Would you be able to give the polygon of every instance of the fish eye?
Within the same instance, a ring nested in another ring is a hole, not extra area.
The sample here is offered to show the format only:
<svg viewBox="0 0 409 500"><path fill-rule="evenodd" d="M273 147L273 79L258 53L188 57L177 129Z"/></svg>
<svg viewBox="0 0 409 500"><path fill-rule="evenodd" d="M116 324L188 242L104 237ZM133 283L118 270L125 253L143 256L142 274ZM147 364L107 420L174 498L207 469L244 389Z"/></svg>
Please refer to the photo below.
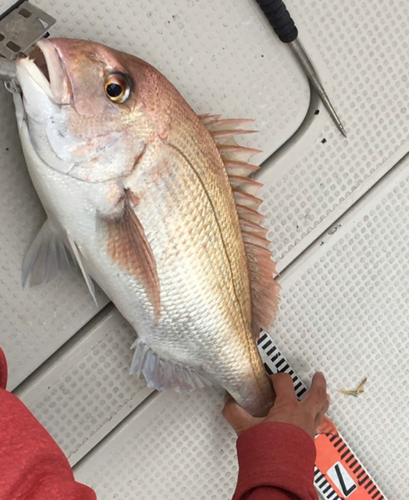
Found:
<svg viewBox="0 0 409 500"><path fill-rule="evenodd" d="M127 78L124 75L116 73L117 74L112 74L106 79L105 84L105 92L109 99L113 102L118 103L122 103L126 101L129 97L130 93L130 85Z"/></svg>

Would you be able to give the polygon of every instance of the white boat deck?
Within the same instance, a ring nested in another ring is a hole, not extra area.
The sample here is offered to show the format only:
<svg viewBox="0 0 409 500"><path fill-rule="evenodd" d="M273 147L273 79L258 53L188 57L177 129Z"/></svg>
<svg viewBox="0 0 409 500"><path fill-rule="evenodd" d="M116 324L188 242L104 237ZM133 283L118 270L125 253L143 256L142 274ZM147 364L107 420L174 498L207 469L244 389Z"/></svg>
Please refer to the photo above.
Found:
<svg viewBox="0 0 409 500"><path fill-rule="evenodd" d="M39 0L35 4L58 19L52 36L88 38L140 56L162 71L198 113L221 113L227 117L251 117L260 132L240 142L264 150L255 160L263 165L257 179L264 183L263 207L283 290L280 311L271 334L298 374L307 381L316 369L325 371L332 400L330 415L388 500L406 500L409 460L409 182L409 6L404 1L333 0L285 2L297 23L301 39L349 135L344 139L315 95L287 47L279 42L253 0L192 0L88 1ZM47 285L22 291L19 274L24 253L44 221L44 214L27 173L15 125L11 94L0 88L0 214L0 343L9 359L9 388L19 395L67 453L77 478L96 489L99 499L231 499L237 472L234 435L221 416L223 392L211 389L186 395L154 392L128 373L135 333L100 291L97 309L79 273L68 274ZM340 394L337 390L355 387L366 376L365 392L356 398Z"/></svg>

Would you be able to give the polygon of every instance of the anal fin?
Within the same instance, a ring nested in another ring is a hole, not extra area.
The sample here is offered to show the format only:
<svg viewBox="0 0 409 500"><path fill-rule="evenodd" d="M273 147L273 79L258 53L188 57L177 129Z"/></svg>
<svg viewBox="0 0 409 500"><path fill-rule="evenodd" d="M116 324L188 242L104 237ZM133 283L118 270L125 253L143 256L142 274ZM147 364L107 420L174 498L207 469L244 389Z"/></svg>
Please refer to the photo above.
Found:
<svg viewBox="0 0 409 500"><path fill-rule="evenodd" d="M131 366L130 373L139 376L144 375L148 386L160 391L169 389L173 389L181 393L190 392L197 389L201 389L207 386L213 386L212 382L208 378L185 366L161 358L149 347L140 339L138 338L131 347L135 349L134 357Z"/></svg>

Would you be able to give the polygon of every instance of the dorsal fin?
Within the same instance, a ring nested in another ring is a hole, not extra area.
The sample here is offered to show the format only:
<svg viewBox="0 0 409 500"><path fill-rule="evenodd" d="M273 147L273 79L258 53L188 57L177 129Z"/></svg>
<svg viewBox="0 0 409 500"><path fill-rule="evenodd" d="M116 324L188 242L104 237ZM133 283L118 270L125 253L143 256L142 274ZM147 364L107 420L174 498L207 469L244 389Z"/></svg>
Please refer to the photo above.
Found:
<svg viewBox="0 0 409 500"><path fill-rule="evenodd" d="M215 142L225 166L236 204L246 252L250 282L252 302L252 333L258 339L260 329L268 330L273 324L278 307L278 303L280 286L274 278L276 272L275 265L271 258L271 253L268 247L267 230L259 224L265 217L257 211L262 200L255 196L262 185L249 177L260 168L249 163L249 159L260 151L256 149L238 146L233 137L238 134L249 133L250 131L241 127L249 124L253 120L239 119L235 120L227 119L220 119L220 115L201 115L201 120L212 136Z"/></svg>
<svg viewBox="0 0 409 500"><path fill-rule="evenodd" d="M233 161L248 162L251 157L256 154L261 152L261 150L250 148L238 146L237 144L221 144L217 145L218 149L223 161L227 161L229 160Z"/></svg>
<svg viewBox="0 0 409 500"><path fill-rule="evenodd" d="M221 115L208 115L203 118L202 114L202 122L204 122L206 127L209 132L212 132L220 130L224 131L228 129L239 129L243 126L249 125L255 121L251 119L219 119ZM255 132L251 130L250 132Z"/></svg>
<svg viewBox="0 0 409 500"><path fill-rule="evenodd" d="M236 204L236 206L239 205L250 208L255 211L257 211L259 206L262 202L262 200L258 198L243 191L238 190L233 188L233 196L235 200Z"/></svg>
<svg viewBox="0 0 409 500"><path fill-rule="evenodd" d="M229 180L232 187L237 190L250 194L254 196L262 186L262 184L253 180L249 178L235 175L229 175Z"/></svg>
<svg viewBox="0 0 409 500"><path fill-rule="evenodd" d="M201 115L199 115L199 117L202 122L205 126L209 123L211 123L214 121L219 119L221 115L203 114Z"/></svg>
<svg viewBox="0 0 409 500"><path fill-rule="evenodd" d="M240 218L249 221L254 222L260 224L265 218L266 217L258 212L258 211L246 206L241 205L236 202L236 207Z"/></svg>
<svg viewBox="0 0 409 500"><path fill-rule="evenodd" d="M259 170L259 167L245 162L233 161L229 160L225 160L224 163L228 175L234 175L238 176L247 177Z"/></svg>
<svg viewBox="0 0 409 500"><path fill-rule="evenodd" d="M214 140L217 142L220 140L224 140L228 138L232 138L236 135L251 134L257 132L253 130L239 129L228 129L220 130L218 129L216 130L209 131Z"/></svg>
<svg viewBox="0 0 409 500"><path fill-rule="evenodd" d="M268 230L260 225L260 223L254 222L247 219L239 215L239 221L242 231L247 233L251 235L255 235L267 241L266 237L267 235Z"/></svg>

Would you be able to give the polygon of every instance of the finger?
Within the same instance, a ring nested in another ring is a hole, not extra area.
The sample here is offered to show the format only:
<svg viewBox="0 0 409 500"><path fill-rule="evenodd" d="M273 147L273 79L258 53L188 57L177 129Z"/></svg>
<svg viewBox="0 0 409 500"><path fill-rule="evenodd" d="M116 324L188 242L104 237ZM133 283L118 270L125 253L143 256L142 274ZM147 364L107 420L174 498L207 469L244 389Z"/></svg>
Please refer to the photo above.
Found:
<svg viewBox="0 0 409 500"><path fill-rule="evenodd" d="M324 416L327 412L329 407L330 401L329 396L328 394L322 406L317 415L315 420L315 424L316 428L320 425Z"/></svg>
<svg viewBox="0 0 409 500"><path fill-rule="evenodd" d="M292 379L290 375L285 373L277 373L272 376L272 381L275 393L276 393L276 402L281 402L285 401L292 402L298 402L295 394L294 387Z"/></svg>
<svg viewBox="0 0 409 500"><path fill-rule="evenodd" d="M339 432L335 424L325 415L324 416L320 424L316 427L315 431L315 435L321 434L332 435L339 435Z"/></svg>
<svg viewBox="0 0 409 500"><path fill-rule="evenodd" d="M245 430L255 425L260 421L264 420L253 417L246 411L235 402L233 398L229 395L230 396L226 397L227 401L224 408L222 413L227 422L231 425L238 435Z"/></svg>
<svg viewBox="0 0 409 500"><path fill-rule="evenodd" d="M321 372L317 372L313 377L310 389L301 404L309 409L315 417L316 417L326 403L327 402L326 381L324 376Z"/></svg>

